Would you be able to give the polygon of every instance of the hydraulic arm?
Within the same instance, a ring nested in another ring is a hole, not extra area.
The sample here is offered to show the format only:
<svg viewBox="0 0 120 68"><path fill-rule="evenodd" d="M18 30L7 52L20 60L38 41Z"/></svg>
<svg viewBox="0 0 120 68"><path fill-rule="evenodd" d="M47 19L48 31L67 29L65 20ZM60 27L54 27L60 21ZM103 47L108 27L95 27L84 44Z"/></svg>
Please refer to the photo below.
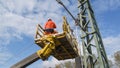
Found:
<svg viewBox="0 0 120 68"><path fill-rule="evenodd" d="M44 37L40 38L41 43L44 45L42 49L37 51L38 56L43 60L45 60L50 56L53 51L55 51L55 48L60 45L60 42L52 35L45 35L47 36L42 36Z"/></svg>

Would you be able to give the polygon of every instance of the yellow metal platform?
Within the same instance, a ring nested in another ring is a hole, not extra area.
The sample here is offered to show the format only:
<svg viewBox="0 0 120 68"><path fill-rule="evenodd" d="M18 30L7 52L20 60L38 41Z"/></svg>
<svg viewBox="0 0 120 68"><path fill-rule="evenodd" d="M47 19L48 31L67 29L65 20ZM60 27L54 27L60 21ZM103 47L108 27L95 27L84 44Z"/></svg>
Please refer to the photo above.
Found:
<svg viewBox="0 0 120 68"><path fill-rule="evenodd" d="M61 44L56 46L54 52L53 50L52 54L55 58L59 60L70 59L74 58L78 56L78 52L76 43L75 43L74 39L73 39L68 35L64 33L60 33L62 34L56 34L54 35L56 38L57 41L58 39ZM42 49L44 46L44 45L42 41L40 41L40 38L35 40L36 44L40 46Z"/></svg>

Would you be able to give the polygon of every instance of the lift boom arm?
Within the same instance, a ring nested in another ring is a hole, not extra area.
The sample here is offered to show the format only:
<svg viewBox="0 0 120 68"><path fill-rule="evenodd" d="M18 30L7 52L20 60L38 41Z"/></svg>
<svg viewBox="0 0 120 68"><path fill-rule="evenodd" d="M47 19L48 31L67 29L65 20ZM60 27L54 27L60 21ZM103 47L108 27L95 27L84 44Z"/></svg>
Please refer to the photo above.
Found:
<svg viewBox="0 0 120 68"><path fill-rule="evenodd" d="M38 55L36 54L38 53L33 53L33 54L24 59L12 66L10 67L13 68L24 68L30 65L40 59Z"/></svg>

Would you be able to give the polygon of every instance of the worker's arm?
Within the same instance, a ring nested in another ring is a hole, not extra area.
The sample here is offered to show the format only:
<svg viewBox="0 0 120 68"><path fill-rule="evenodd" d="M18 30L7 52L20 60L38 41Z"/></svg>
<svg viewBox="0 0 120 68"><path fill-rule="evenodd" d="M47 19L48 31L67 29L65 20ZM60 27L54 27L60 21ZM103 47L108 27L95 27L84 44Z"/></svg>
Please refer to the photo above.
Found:
<svg viewBox="0 0 120 68"><path fill-rule="evenodd" d="M53 21L53 27L56 28L56 25Z"/></svg>
<svg viewBox="0 0 120 68"><path fill-rule="evenodd" d="M46 21L44 28L46 29L47 23Z"/></svg>

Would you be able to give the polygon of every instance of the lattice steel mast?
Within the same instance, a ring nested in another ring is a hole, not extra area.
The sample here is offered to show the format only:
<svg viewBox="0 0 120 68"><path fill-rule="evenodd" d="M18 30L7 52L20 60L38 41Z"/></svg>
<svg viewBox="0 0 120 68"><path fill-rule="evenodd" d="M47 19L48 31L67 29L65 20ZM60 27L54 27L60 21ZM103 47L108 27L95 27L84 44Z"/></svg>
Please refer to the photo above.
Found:
<svg viewBox="0 0 120 68"><path fill-rule="evenodd" d="M109 68L108 62L106 54L102 40L101 36L100 35L99 29L98 28L97 23L95 19L94 13L91 7L89 0L78 0L79 4L78 9L79 7L80 13L78 14L78 18L79 22L78 23L81 28L81 32L82 32L81 36L83 49L83 55L84 53L83 58L83 62L84 60L83 64L83 68Z"/></svg>

